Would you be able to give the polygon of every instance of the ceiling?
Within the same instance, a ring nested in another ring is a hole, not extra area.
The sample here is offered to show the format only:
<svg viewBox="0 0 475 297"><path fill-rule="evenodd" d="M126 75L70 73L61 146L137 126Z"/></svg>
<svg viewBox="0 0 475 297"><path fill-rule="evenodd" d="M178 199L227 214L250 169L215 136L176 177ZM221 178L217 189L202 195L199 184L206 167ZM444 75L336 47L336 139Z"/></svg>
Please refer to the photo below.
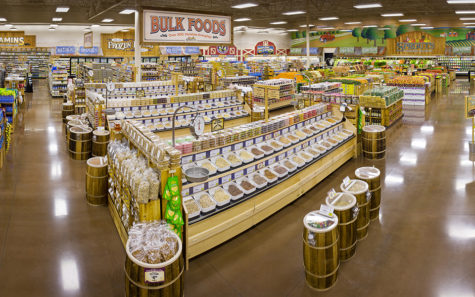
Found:
<svg viewBox="0 0 475 297"><path fill-rule="evenodd" d="M233 15L233 19L245 17L251 18L251 21L241 22L234 22L234 26L243 26L269 28L297 29L308 21L311 24L342 29L355 27L361 25L345 25L344 22L362 22L361 26L366 25L374 25L383 26L389 24L399 24L398 19L416 19L418 23L423 23L432 27L464 26L463 21L459 20L460 17L475 17L475 15L456 15L455 10L475 10L475 4L447 4L447 0L301 0L197 0L175 0L171 1L155 0L12 0L0 0L1 9L0 16L7 19L7 23L20 24L47 24L52 23L52 17L61 17L64 19L58 24L100 24L103 18L113 18L114 22L107 24L114 25L134 25L134 14L126 15L118 14L123 9L144 6L160 7L171 9L184 9ZM384 7L369 9L355 9L352 5L369 3L379 2ZM248 2L258 3L257 7L242 9L234 9L230 6ZM282 12L302 10L307 14L289 16L283 16ZM55 13L56 6L67 6L71 9L66 13ZM384 13L403 13L404 17L393 17L385 18L380 15ZM318 21L319 17L340 17L337 21ZM282 25L270 25L275 21L287 21Z"/></svg>

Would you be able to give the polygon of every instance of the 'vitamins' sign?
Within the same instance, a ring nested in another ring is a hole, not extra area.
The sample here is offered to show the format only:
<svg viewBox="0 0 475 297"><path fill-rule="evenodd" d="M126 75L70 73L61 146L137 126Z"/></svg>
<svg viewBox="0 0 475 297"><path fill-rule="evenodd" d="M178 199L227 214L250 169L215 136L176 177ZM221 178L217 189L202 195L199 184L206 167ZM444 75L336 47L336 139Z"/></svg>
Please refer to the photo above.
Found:
<svg viewBox="0 0 475 297"><path fill-rule="evenodd" d="M172 43L210 43L215 44L232 43L231 36L232 32L231 23L231 16L226 16L208 15L189 13L175 12L148 10L143 10L143 42Z"/></svg>

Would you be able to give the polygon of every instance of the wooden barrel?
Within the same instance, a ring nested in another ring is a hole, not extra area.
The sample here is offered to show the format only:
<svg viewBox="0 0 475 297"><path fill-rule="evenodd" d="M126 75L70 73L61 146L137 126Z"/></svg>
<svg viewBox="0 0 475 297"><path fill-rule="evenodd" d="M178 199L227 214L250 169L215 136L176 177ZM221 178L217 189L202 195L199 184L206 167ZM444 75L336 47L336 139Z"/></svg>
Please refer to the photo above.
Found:
<svg viewBox="0 0 475 297"><path fill-rule="evenodd" d="M72 102L66 102L62 104L62 117L63 123L66 123L66 117L74 114L74 106Z"/></svg>
<svg viewBox="0 0 475 297"><path fill-rule="evenodd" d="M126 297L180 297L184 296L184 260L182 254L182 245L181 240L177 237L179 246L177 254L168 261L158 264L150 264L139 261L133 257L129 249L129 240L126 247L127 255L124 268L125 272L125 281Z"/></svg>
<svg viewBox="0 0 475 297"><path fill-rule="evenodd" d="M338 242L339 238L338 227L338 216L330 217L319 211L313 211L304 216L303 245L303 255L306 278L306 282L309 287L316 290L326 290L332 287L336 283L339 267L339 255Z"/></svg>
<svg viewBox="0 0 475 297"><path fill-rule="evenodd" d="M355 170L355 174L357 178L364 181L368 183L369 189L371 195L370 210L370 219L373 220L378 219L379 215L381 198L381 194L380 169L373 167L361 167Z"/></svg>
<svg viewBox="0 0 475 297"><path fill-rule="evenodd" d="M95 205L104 205L107 203L108 175L108 165L103 157L92 157L87 160L86 183L86 198L89 203Z"/></svg>
<svg viewBox="0 0 475 297"><path fill-rule="evenodd" d="M346 193L337 193L333 196L327 196L326 200L326 204L334 208L334 213L338 216L339 222L338 221L339 241L339 257L342 262L349 259L355 254L357 241L356 233L356 224L358 213L357 203L356 199L353 195Z"/></svg>
<svg viewBox="0 0 475 297"><path fill-rule="evenodd" d="M90 157L92 144L92 129L88 127L71 127L69 130L69 136L68 145L71 158L75 160L86 160Z"/></svg>
<svg viewBox="0 0 475 297"><path fill-rule="evenodd" d="M386 147L386 130L384 126L376 125L370 125L363 127L362 138L362 149L364 157L370 159L381 159L385 157Z"/></svg>
<svg viewBox="0 0 475 297"><path fill-rule="evenodd" d="M368 185L366 182L359 180L355 179L353 180L349 180L347 184L342 183L340 187L343 192L351 194L356 198L359 211L356 224L357 228L357 240L362 240L366 238L368 234L368 228L370 224L370 218L369 214L371 197L368 189Z"/></svg>
<svg viewBox="0 0 475 297"><path fill-rule="evenodd" d="M65 134L66 142L70 141L69 140L70 134L69 135L70 128L75 127L81 127L85 126L85 123L78 119L71 119L73 120L69 120L65 125ZM66 117L69 118L70 118L70 116Z"/></svg>
<svg viewBox="0 0 475 297"><path fill-rule="evenodd" d="M95 156L105 156L107 153L107 146L109 142L110 134L108 130L95 130L93 131L92 150L92 155Z"/></svg>

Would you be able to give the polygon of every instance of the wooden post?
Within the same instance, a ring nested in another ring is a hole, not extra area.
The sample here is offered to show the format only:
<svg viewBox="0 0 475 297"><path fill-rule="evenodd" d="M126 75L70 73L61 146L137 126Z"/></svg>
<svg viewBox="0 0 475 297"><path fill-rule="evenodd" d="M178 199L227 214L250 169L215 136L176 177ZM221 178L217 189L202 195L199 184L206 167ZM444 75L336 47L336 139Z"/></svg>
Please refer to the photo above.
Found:
<svg viewBox="0 0 475 297"><path fill-rule="evenodd" d="M265 97L264 95L265 101L265 121L267 124L268 120L269 107L268 102L268 94L269 88L265 87Z"/></svg>

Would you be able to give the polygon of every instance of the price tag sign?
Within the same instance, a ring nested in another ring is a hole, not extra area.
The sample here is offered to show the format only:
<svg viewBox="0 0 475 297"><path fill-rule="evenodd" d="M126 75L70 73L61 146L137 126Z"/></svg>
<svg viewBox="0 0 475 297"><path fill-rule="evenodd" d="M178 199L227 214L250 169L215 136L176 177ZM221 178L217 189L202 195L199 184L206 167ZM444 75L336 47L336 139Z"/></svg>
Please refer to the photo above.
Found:
<svg viewBox="0 0 475 297"><path fill-rule="evenodd" d="M226 146L228 147L223 147L222 150L223 155L225 153L227 153L231 151L231 146Z"/></svg>
<svg viewBox="0 0 475 297"><path fill-rule="evenodd" d="M195 194L199 192L204 191L204 184L200 184L200 185L193 187L193 193Z"/></svg>
<svg viewBox="0 0 475 297"><path fill-rule="evenodd" d="M234 150L238 150L242 148L243 146L243 144L241 143L236 143L234 146Z"/></svg>
<svg viewBox="0 0 475 297"><path fill-rule="evenodd" d="M275 158L272 158L268 160L268 164L271 165L275 163L276 162Z"/></svg>
<svg viewBox="0 0 475 297"><path fill-rule="evenodd" d="M320 212L325 215L331 217L335 216L334 215L334 208L330 206L323 204L322 204L320 208Z"/></svg>
<svg viewBox="0 0 475 297"><path fill-rule="evenodd" d="M204 152L202 153L197 154L196 153L195 158L197 161L202 160L206 158L206 153Z"/></svg>
<svg viewBox="0 0 475 297"><path fill-rule="evenodd" d="M218 181L220 180L216 179L208 182L208 187L209 189L212 188L216 187L218 185Z"/></svg>
<svg viewBox="0 0 475 297"><path fill-rule="evenodd" d="M141 98L145 96L145 91L142 89L137 89L136 92L136 96L137 98Z"/></svg>
<svg viewBox="0 0 475 297"><path fill-rule="evenodd" d="M217 155L221 152L220 151L219 149L214 149L216 150L211 150L210 153L210 157L218 156Z"/></svg>
<svg viewBox="0 0 475 297"><path fill-rule="evenodd" d="M256 138L256 143L259 143L263 141L263 137L261 136Z"/></svg>
<svg viewBox="0 0 475 297"><path fill-rule="evenodd" d="M224 118L219 118L217 119L213 119L211 123L211 132L219 131L224 129Z"/></svg>
<svg viewBox="0 0 475 297"><path fill-rule="evenodd" d="M189 188L185 188L187 189L183 189L182 192L182 197L185 197L189 195Z"/></svg>
<svg viewBox="0 0 475 297"><path fill-rule="evenodd" d="M249 174L255 172L255 168L256 167L252 166L246 169L248 175Z"/></svg>
<svg viewBox="0 0 475 297"><path fill-rule="evenodd" d="M227 182L231 181L231 175L228 175L221 178L221 184L227 183Z"/></svg>
<svg viewBox="0 0 475 297"><path fill-rule="evenodd" d="M248 140L245 142L245 146L248 147L253 145L253 140Z"/></svg>
<svg viewBox="0 0 475 297"><path fill-rule="evenodd" d="M234 173L234 178L237 179L243 176L243 170L241 170Z"/></svg>
<svg viewBox="0 0 475 297"><path fill-rule="evenodd" d="M257 164L257 169L259 170L265 167L265 166L264 162Z"/></svg>
<svg viewBox="0 0 475 297"><path fill-rule="evenodd" d="M193 156L185 156L181 158L181 160L182 164L187 164L192 163L193 159Z"/></svg>
<svg viewBox="0 0 475 297"><path fill-rule="evenodd" d="M346 188L347 188L350 182L350 178L347 176L343 179L343 183L345 187Z"/></svg>
<svg viewBox="0 0 475 297"><path fill-rule="evenodd" d="M278 160L281 161L284 159L285 159L285 154L282 154L278 156Z"/></svg>
<svg viewBox="0 0 475 297"><path fill-rule="evenodd" d="M265 134L265 140L269 140L273 137L272 136L271 134L267 134L266 136Z"/></svg>
<svg viewBox="0 0 475 297"><path fill-rule="evenodd" d="M336 190L335 192L334 188L333 188L327 193L328 197L333 198L336 196Z"/></svg>

